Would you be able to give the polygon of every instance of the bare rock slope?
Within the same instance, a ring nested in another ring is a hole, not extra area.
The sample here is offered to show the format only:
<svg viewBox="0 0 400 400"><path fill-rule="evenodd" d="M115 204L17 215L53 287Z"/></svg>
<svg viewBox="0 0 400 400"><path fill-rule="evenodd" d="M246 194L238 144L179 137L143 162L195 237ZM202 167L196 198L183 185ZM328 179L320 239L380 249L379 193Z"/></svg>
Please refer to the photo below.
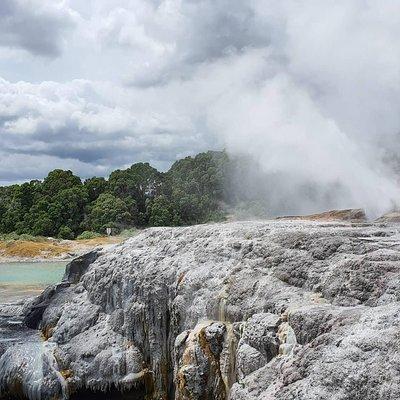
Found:
<svg viewBox="0 0 400 400"><path fill-rule="evenodd" d="M153 228L103 253L92 253L69 266L63 283L46 291L40 298L24 309L25 325L40 329L42 339L33 333L0 351L0 398L20 394L30 399L48 399L61 398L84 399L95 393L98 398L165 399L190 400L218 399L247 400L289 399L308 400L355 400L400 399L400 236L395 226L333 222L281 221L241 222L180 228Z"/></svg>

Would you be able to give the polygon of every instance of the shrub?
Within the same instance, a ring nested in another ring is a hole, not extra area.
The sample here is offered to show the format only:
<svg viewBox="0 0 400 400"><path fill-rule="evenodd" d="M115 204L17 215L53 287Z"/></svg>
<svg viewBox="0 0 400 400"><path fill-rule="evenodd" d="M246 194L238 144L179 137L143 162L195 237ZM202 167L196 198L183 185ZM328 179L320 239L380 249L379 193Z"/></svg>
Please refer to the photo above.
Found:
<svg viewBox="0 0 400 400"><path fill-rule="evenodd" d="M35 236L28 234L20 234L18 240L27 241L38 242L42 242L47 241L47 238L46 238L42 236Z"/></svg>
<svg viewBox="0 0 400 400"><path fill-rule="evenodd" d="M11 232L13 233L5 234L0 234L0 240L5 241L15 241L19 240L23 241L40 242L44 242L48 240L48 239L42 236L35 236L28 234L23 234L19 235L15 232Z"/></svg>
<svg viewBox="0 0 400 400"><path fill-rule="evenodd" d="M13 232L6 234L1 234L0 236L0 240L7 241L18 240L19 236L17 233Z"/></svg>
<svg viewBox="0 0 400 400"><path fill-rule="evenodd" d="M66 226L63 226L59 229L58 238L63 239L74 239L75 236L73 232L70 228Z"/></svg>
<svg viewBox="0 0 400 400"><path fill-rule="evenodd" d="M88 226L94 231L101 232L105 232L107 227L118 228L129 225L131 221L131 215L127 203L123 200L109 193L103 193L92 203L88 217Z"/></svg>
<svg viewBox="0 0 400 400"><path fill-rule="evenodd" d="M102 235L96 232L90 231L83 231L77 238L77 240L84 240L97 238L102 236Z"/></svg>

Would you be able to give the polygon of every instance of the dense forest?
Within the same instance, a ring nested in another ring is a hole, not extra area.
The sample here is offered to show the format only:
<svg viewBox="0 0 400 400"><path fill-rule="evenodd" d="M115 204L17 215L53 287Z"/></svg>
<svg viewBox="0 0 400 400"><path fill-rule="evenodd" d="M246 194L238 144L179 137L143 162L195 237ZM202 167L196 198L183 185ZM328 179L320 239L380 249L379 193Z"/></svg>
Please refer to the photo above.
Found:
<svg viewBox="0 0 400 400"><path fill-rule="evenodd" d="M232 191L234 171L238 162L229 158L226 152L209 151L193 157L187 157L175 162L167 172L160 172L147 163L137 163L124 170L114 170L107 179L98 176L83 180L71 172L58 169L51 171L43 181L35 180L18 185L0 187L0 233L6 234L14 232L19 235L24 234L72 239L86 231L104 233L107 227L111 227L117 232L130 227L169 226L187 225L225 219L229 206L240 201Z"/></svg>

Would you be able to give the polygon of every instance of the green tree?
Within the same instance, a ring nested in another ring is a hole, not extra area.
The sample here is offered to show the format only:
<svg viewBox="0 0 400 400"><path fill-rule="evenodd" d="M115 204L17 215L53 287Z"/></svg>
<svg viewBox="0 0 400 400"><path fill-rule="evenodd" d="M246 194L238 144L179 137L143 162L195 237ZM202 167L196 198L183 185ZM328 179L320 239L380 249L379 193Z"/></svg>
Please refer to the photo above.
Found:
<svg viewBox="0 0 400 400"><path fill-rule="evenodd" d="M18 226L17 233L29 233L35 235L51 236L55 234L55 231L53 227L54 223L50 219L48 213L50 205L49 198L46 196L38 197L28 212L24 216L24 218Z"/></svg>
<svg viewBox="0 0 400 400"><path fill-rule="evenodd" d="M88 215L87 224L90 230L102 233L105 232L106 227L116 227L121 229L131 225L133 219L128 206L125 201L109 193L102 193L92 204Z"/></svg>
<svg viewBox="0 0 400 400"><path fill-rule="evenodd" d="M41 195L41 181L32 181L28 183L24 183L20 185L16 185L14 189L14 200L17 201L21 208L21 210L24 214L29 211L35 202L37 197Z"/></svg>
<svg viewBox="0 0 400 400"><path fill-rule="evenodd" d="M18 203L13 203L10 204L10 205L4 212L2 216L0 227L2 233L10 233L16 231L16 228L21 221L21 215L23 215L22 209Z"/></svg>
<svg viewBox="0 0 400 400"><path fill-rule="evenodd" d="M30 233L35 236L55 236L55 232L54 223L49 217L46 212L40 212L39 214L35 215L35 219L32 222L32 226L30 229Z"/></svg>
<svg viewBox="0 0 400 400"><path fill-rule="evenodd" d="M82 183L79 177L74 175L70 170L64 171L66 170L56 169L49 173L47 177L44 179L42 187L45 194L51 196L53 196L64 190L72 188L75 186L79 186L83 184Z"/></svg>
<svg viewBox="0 0 400 400"><path fill-rule="evenodd" d="M111 190L114 195L120 198L132 198L135 202L138 211L138 215L136 223L140 225L145 225L148 221L146 213L147 202L155 197L162 192L164 179L162 174L152 167L147 163L138 163L125 170L117 170L111 173L109 180L109 185Z"/></svg>
<svg viewBox="0 0 400 400"><path fill-rule="evenodd" d="M88 202L88 195L86 189L82 186L76 186L60 191L52 200L49 206L48 213L49 218L54 222L54 229L53 233L54 235L58 234L59 230L62 226L68 226L74 233L75 236L82 232L81 224L83 220L86 206Z"/></svg>
<svg viewBox="0 0 400 400"><path fill-rule="evenodd" d="M24 207L20 198L19 194L21 190L19 185L12 185L2 191L0 213L1 211L2 217L0 223L0 228L3 233L10 233L16 230L16 227L22 220L26 211L26 207Z"/></svg>
<svg viewBox="0 0 400 400"><path fill-rule="evenodd" d="M96 200L100 195L108 190L108 183L105 178L101 177L91 177L93 178L89 178L84 181L84 186L86 189L89 197L89 201L92 202Z"/></svg>
<svg viewBox="0 0 400 400"><path fill-rule="evenodd" d="M117 170L111 173L109 180L97 177L86 179L82 185L81 179L70 171L58 169L51 171L43 182L35 181L0 188L0 233L26 233L34 235L69 237L75 237L85 230L94 230L103 233L106 226L126 227L151 225L156 226L200 223L223 218L227 205L254 199L250 195L255 190L250 190L235 197L235 192L230 189L236 185L236 179L243 180L237 172L243 170L241 160L232 162L225 152L207 152L183 159L175 162L167 173L161 173L147 163L137 163L125 170Z"/></svg>
<svg viewBox="0 0 400 400"><path fill-rule="evenodd" d="M208 221L215 218L220 219L223 214L224 194L224 186L229 166L229 158L225 152L220 152L210 151L206 153L201 153L194 157L187 157L174 163L171 168L167 173L171 188L171 200L183 223L187 224L200 223Z"/></svg>
<svg viewBox="0 0 400 400"><path fill-rule="evenodd" d="M147 210L149 217L149 225L154 226L167 226L176 225L180 222L177 216L174 211L173 205L169 199L165 195L161 195L156 197L153 201L149 203Z"/></svg>

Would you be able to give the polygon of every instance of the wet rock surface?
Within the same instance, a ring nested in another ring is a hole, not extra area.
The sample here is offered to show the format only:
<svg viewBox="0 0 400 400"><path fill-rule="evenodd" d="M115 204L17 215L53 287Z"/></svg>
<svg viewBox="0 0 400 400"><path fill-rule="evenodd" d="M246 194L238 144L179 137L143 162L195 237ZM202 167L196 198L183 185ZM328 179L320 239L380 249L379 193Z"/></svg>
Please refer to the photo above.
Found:
<svg viewBox="0 0 400 400"><path fill-rule="evenodd" d="M34 319L38 331L26 328L18 340L2 343L0 355L0 397L21 395L30 399L72 398L192 399L250 400L279 399L317 400L398 399L400 394L400 236L395 225L336 222L292 221L281 220L265 222L240 222L180 228L152 228L124 243L80 261L68 269L71 277L22 309L19 322L40 308Z"/></svg>

